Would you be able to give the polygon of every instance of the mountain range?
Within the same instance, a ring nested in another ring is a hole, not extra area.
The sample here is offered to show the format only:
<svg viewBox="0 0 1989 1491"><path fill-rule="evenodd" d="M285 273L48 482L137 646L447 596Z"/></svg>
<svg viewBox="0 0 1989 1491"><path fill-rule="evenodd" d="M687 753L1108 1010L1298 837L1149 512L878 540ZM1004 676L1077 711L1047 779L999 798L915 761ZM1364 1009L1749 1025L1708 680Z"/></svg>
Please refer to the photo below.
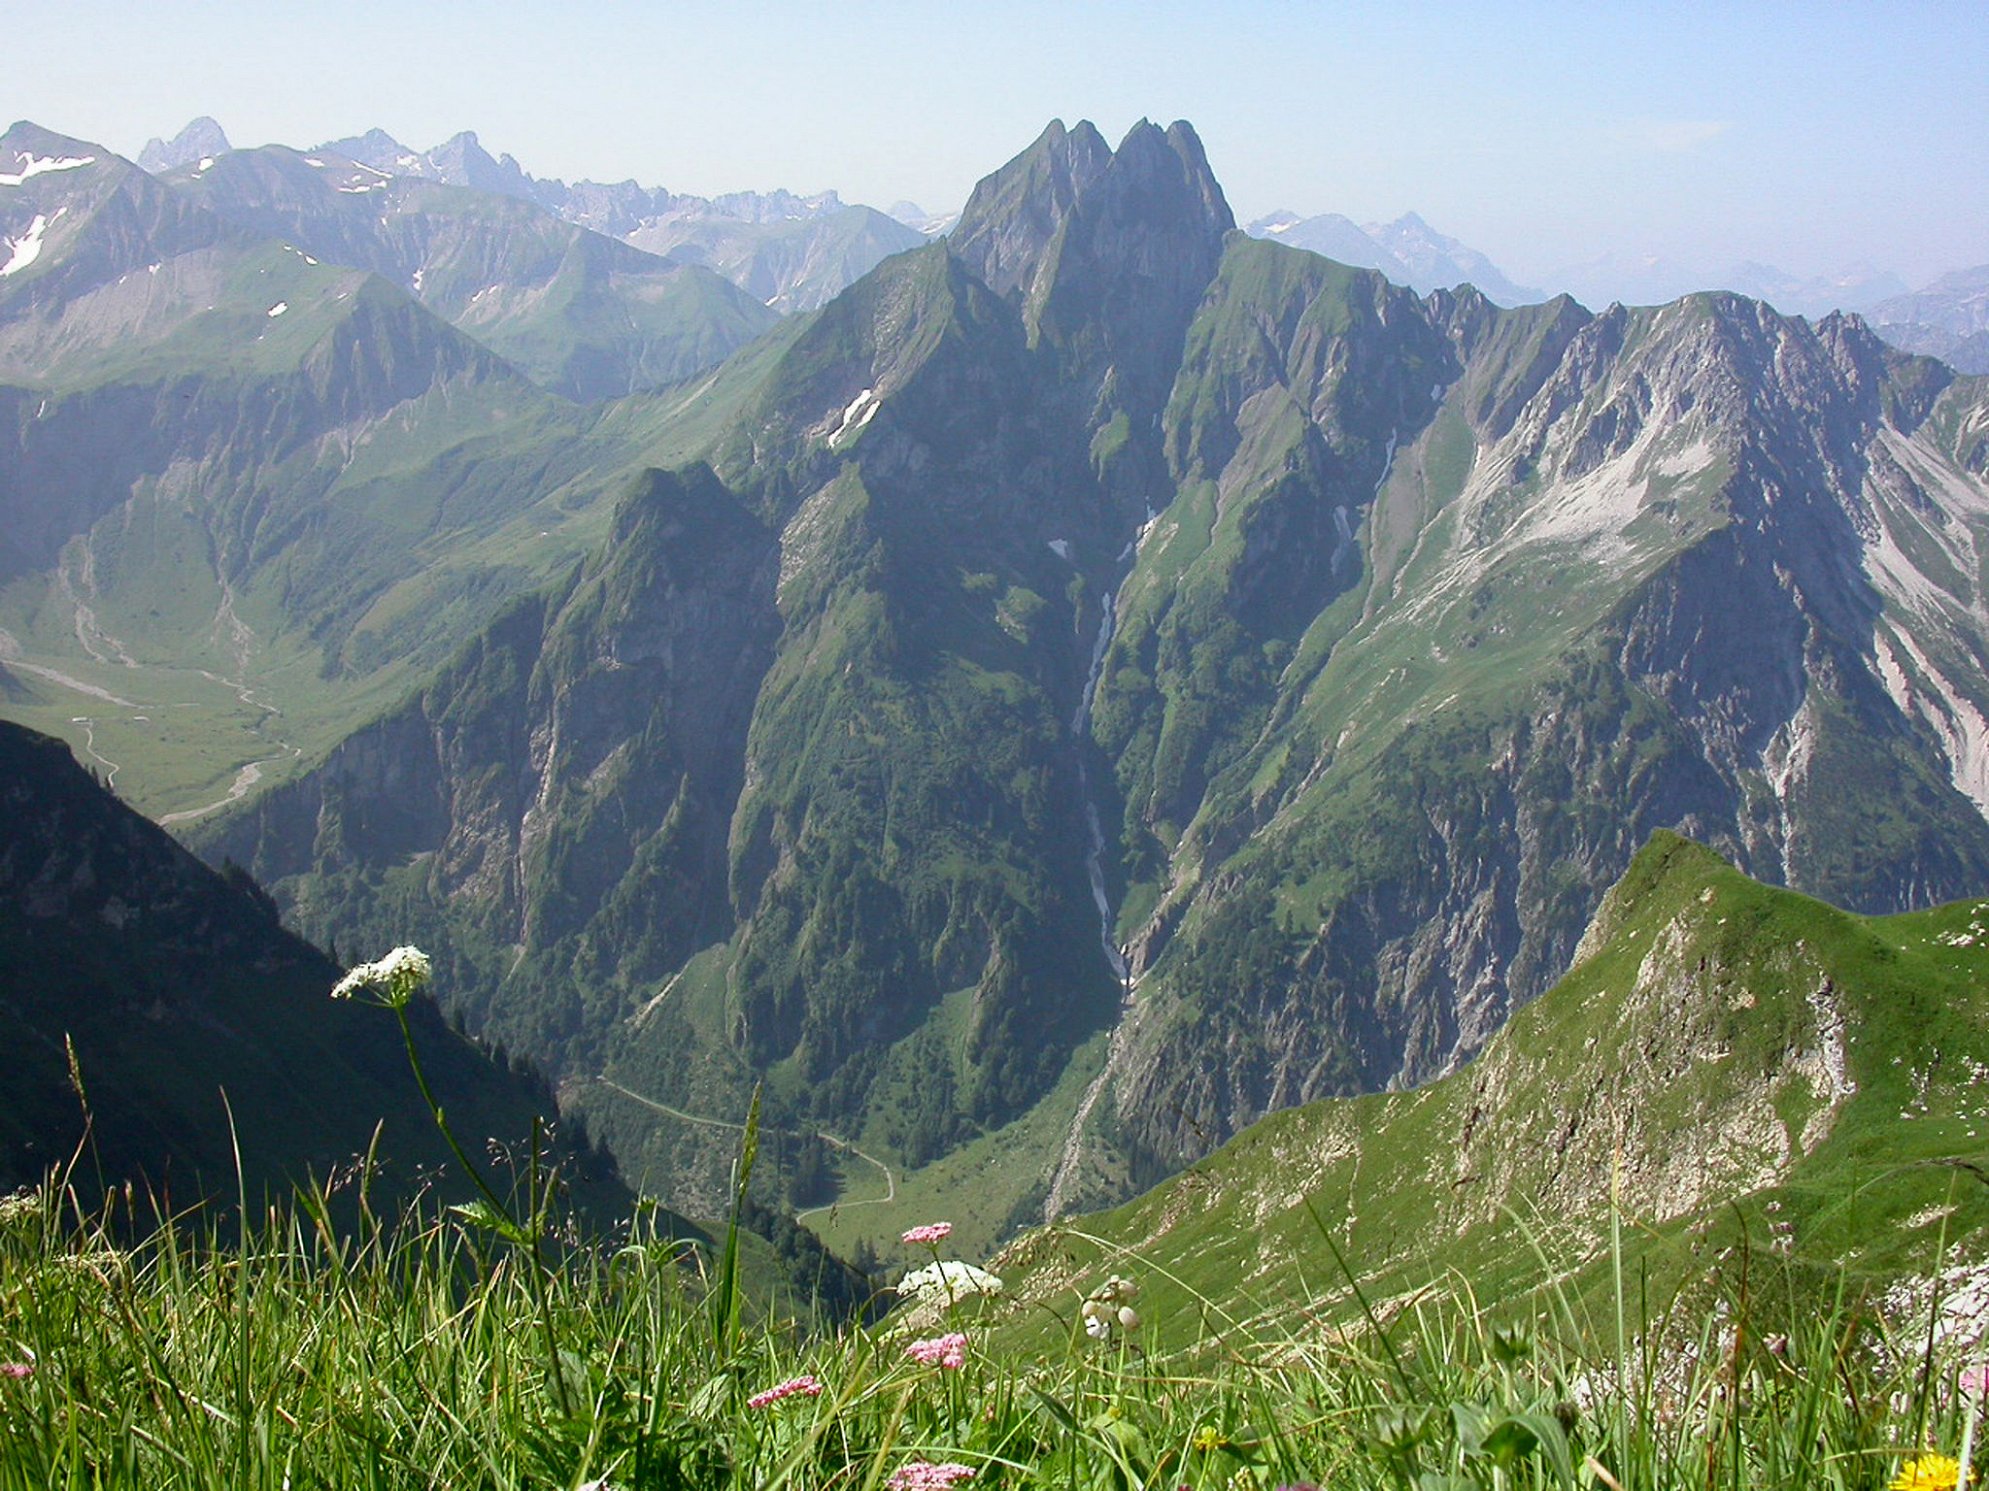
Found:
<svg viewBox="0 0 1989 1491"><path fill-rule="evenodd" d="M464 131L426 152L410 149L379 128L324 144L307 154L365 168L338 188L355 193L369 189L409 194L409 187L385 188L382 181L435 183L529 204L566 222L678 264L709 268L765 305L783 313L816 308L887 255L925 242L926 233L866 206L844 204L832 190L804 197L782 190L769 193L737 192L710 199L624 182L614 184L531 177L509 153L492 158L474 132ZM160 176L223 158L230 151L225 134L215 120L195 119L171 142L153 139L139 158L140 167ZM398 199L366 203L396 219L413 209Z"/></svg>
<svg viewBox="0 0 1989 1491"><path fill-rule="evenodd" d="M886 256L951 229L959 214L933 215L909 202L895 203L888 213L898 232L870 208L846 206L833 191L802 197L785 191L733 193L708 199L639 186L533 178L508 154L493 159L467 131L428 151L418 153L378 129L321 146L391 176L436 181L529 201L568 221L678 262L706 265L782 313L815 308ZM1982 269L1955 272L1912 294L1895 273L1863 263L1833 274L1806 277L1748 260L1714 271L1653 256L1615 253L1558 268L1543 276L1554 289L1590 306L1661 304L1699 291L1726 290L1770 303L1783 313L1818 319L1835 311L1861 311L1893 346L1942 358L1962 372L1989 373L1989 355L1979 346ZM1425 292L1470 284L1501 307L1543 301L1551 292L1513 283L1485 254L1436 230L1413 211L1390 222L1359 225L1337 212L1309 216L1282 209L1247 224L1246 232L1358 266L1378 269L1394 282ZM215 120L193 120L173 141L150 140L138 163L156 175L228 152L227 138Z"/></svg>
<svg viewBox="0 0 1989 1491"><path fill-rule="evenodd" d="M1390 280L1426 293L1468 284L1499 305L1512 306L1547 299L1544 292L1515 285L1484 254L1436 231L1413 211L1391 222L1360 225L1335 212L1308 217L1282 210L1250 223L1246 229L1251 235L1313 252L1352 266L1378 270Z"/></svg>
<svg viewBox="0 0 1989 1491"><path fill-rule="evenodd" d="M1834 312L1863 312L1887 340L1905 350L1941 356L1963 371L1983 372L1980 349L1966 339L1979 330L1982 271L1966 271L1945 277L1911 296L1896 274L1861 263L1833 275L1804 277L1748 260L1715 272L1653 256L1606 254L1582 263L1560 267L1543 276L1555 290L1590 306L1663 304L1702 291L1724 290L1768 303L1782 313L1820 319ZM1351 265L1377 269L1394 282L1427 293L1469 284L1498 305L1509 307L1548 300L1551 292L1514 284L1486 255L1433 229L1413 211L1392 222L1360 225L1335 212L1310 217L1284 210L1249 223L1250 235L1309 250Z"/></svg>
<svg viewBox="0 0 1989 1491"><path fill-rule="evenodd" d="M481 189L373 176L354 155L240 152L150 178L85 144L17 129L0 141L0 232L41 246L0 288L3 707L144 773L202 853L246 866L308 936L360 947L414 940L436 953L444 999L476 1030L542 1061L631 1175L689 1208L721 1187L746 1095L763 1082L772 1122L836 1133L895 1171L901 1206L944 1195L984 1236L1128 1194L1193 1162L1274 1109L1445 1077L1568 969L1602 899L1655 830L1685 830L1752 874L1873 914L1976 893L1989 879L1984 525L1989 523L1989 384L1888 347L1857 317L1794 318L1732 293L1594 314L1568 298L1504 310L1470 287L1417 293L1378 273L1240 232L1192 128L1141 123L1114 149L1089 124L1057 125L976 187L956 225L680 383L577 405L386 276L299 244L306 216L254 220L256 181L322 180L355 199ZM842 1242L895 1236L899 1212L846 1207L820 1225ZM339 254L377 251L356 225Z"/></svg>

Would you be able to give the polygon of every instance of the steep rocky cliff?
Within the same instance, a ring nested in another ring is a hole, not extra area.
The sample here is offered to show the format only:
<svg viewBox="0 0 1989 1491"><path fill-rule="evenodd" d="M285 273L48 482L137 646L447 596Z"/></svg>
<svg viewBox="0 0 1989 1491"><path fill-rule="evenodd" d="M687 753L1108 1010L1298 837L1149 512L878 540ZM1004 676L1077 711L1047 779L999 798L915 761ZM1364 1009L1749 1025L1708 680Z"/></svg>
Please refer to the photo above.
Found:
<svg viewBox="0 0 1989 1491"><path fill-rule="evenodd" d="M1677 826L1719 846L1750 871L1867 911L1899 909L1980 889L1989 863L1979 772L1985 643L1975 554L1984 517L1982 384L1888 351L1854 319L1808 325L1725 295L1592 317L1566 301L1508 314L1442 295L1400 307L1386 369L1427 368L1430 378L1358 422L1302 378L1264 374L1228 407L1309 407L1271 460L1249 455L1276 415L1217 420L1239 438L1200 512L1151 534L1125 591L1158 619L1123 624L1100 691L1099 717L1117 733L1137 917L1123 919L1143 992L1119 1061L1119 1135L1158 1172L1274 1107L1339 1091L1414 1084L1451 1069L1562 970L1601 892L1652 828ZM1324 526L1330 505L1361 535L1362 561L1252 629L1252 525ZM1351 365L1368 339L1353 309L1315 298L1307 315L1347 323L1331 362ZM1341 478L1292 483L1285 473L1348 452L1368 459ZM1236 628L1174 628L1171 614L1192 605ZM1375 399L1390 383L1370 370L1354 386ZM1172 641L1188 667L1152 663Z"/></svg>

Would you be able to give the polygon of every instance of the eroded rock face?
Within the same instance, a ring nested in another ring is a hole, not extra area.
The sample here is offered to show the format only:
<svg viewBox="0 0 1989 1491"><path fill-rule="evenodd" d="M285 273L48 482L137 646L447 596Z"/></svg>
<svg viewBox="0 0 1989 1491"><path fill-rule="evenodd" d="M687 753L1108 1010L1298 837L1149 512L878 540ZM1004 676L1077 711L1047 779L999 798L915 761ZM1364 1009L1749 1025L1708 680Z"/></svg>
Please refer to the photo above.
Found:
<svg viewBox="0 0 1989 1491"><path fill-rule="evenodd" d="M1988 508L1969 464L1986 404L1981 386L1891 355L1855 320L1835 317L1816 328L1720 295L1647 312L1514 314L1493 333L1479 308L1434 297L1410 313L1448 327L1454 361L1422 354L1449 382L1366 427L1390 463L1373 494L1339 488L1364 527L1359 615L1312 620L1278 679L1238 675L1245 647L1278 631L1184 639L1168 613L1241 615L1255 556L1206 547L1157 599L1145 654L1137 611L1120 628L1129 653L1102 691L1134 845L1149 831L1160 904L1132 943L1147 984L1118 1078L1118 1137L1158 1175L1272 1109L1327 1094L1413 1085L1452 1069L1563 969L1602 891L1653 827L1674 826L1715 843L1750 871L1868 911L1901 909L1978 890L1989 864L1981 801L1983 631L1973 565ZM1195 442L1229 457L1216 481L1226 520L1247 528L1251 507L1332 502L1330 483L1249 486L1252 389L1246 382L1221 405L1238 438ZM1167 647L1185 650L1190 680L1224 657L1230 687L1211 696L1165 681ZM1193 700L1209 724L1192 750L1168 749ZM1295 454L1334 428L1316 416L1289 439ZM1195 762L1208 786L1180 796L1178 760Z"/></svg>

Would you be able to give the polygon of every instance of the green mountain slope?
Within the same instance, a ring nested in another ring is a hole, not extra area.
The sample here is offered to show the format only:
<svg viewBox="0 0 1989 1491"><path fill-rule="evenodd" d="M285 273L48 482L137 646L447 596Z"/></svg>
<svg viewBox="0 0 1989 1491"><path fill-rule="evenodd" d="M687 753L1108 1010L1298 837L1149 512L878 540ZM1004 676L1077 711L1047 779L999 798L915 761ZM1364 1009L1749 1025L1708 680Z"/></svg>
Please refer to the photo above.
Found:
<svg viewBox="0 0 1989 1491"><path fill-rule="evenodd" d="M1141 127L1063 229L1029 306L996 293L942 244L890 259L813 318L727 369L712 397L737 399L703 447L713 474L654 482L571 593L549 592L458 661L444 680L291 789L202 836L283 886L306 925L436 925L464 960L461 983L487 1029L556 1055L569 1081L611 1080L681 1110L732 1118L758 1070L789 1125L827 1124L915 1164L1029 1108L1111 1015L1116 991L1092 904L1075 707L1098 630L1099 598L1090 581L1140 500L1137 471L1156 462L1157 380L1127 375L1099 398L1073 399L1071 381L1178 339L1228 220L1190 136ZM1103 273L1103 257L1150 234L1150 283L1091 316L1060 287ZM631 700L659 704L702 677L700 709L643 725L619 699L634 677L616 662L660 635L674 639ZM631 1154L696 1136L658 1134L654 1112L595 1094ZM419 791L382 773L392 740L417 753ZM486 775L458 762L457 739L498 751ZM459 867L503 862L516 894ZM684 514L668 526L641 516L651 497ZM660 1183L689 1183L674 1159L645 1170ZM728 638L721 650L684 634L692 625ZM722 602L707 586L737 571Z"/></svg>
<svg viewBox="0 0 1989 1491"><path fill-rule="evenodd" d="M1989 857L1976 759L1985 641L1970 579L1983 516L1983 385L1887 352L1856 322L1794 322L1728 296L1594 318L1567 302L1503 313L1472 297L1391 304L1371 276L1290 289L1268 272L1273 245L1231 256L1191 339L1247 315L1274 354L1256 369L1231 354L1214 389L1187 367L1169 410L1183 493L1142 540L1097 698L1097 732L1118 761L1130 879L1119 923L1142 987L1113 1072L1120 1141L1137 1171L1155 1177L1267 1110L1310 1097L1423 1080L1456 1064L1564 967L1592 907L1645 834L1672 825L1705 837L1751 870L1868 910L1899 908L1983 885ZM1217 1071L1200 1058L1212 1043L1229 1054Z"/></svg>
<svg viewBox="0 0 1989 1491"><path fill-rule="evenodd" d="M0 188L0 232L43 221L36 255L0 281L0 653L23 688L7 702L10 716L69 739L148 809L182 823L292 770L407 690L512 598L562 571L603 536L612 502L646 463L679 450L657 431L667 405L602 415L549 396L384 279L233 227L98 147L21 125L0 139L0 169L23 180Z"/></svg>
<svg viewBox="0 0 1989 1491"><path fill-rule="evenodd" d="M1756 1291L1850 1267L1860 1287L1928 1271L1941 1255L1975 1260L1989 1240L1989 1123L1980 1076L1989 1064L1989 902L1958 902L1928 912L1868 919L1745 878L1698 844L1660 833L1606 897L1568 975L1518 1014L1466 1068L1414 1091L1319 1102L1275 1114L1133 1203L1025 1237L995 1263L1028 1315L1038 1302L1065 1305L1111 1273L1139 1269L1150 1319L1191 1319L1202 1305L1283 1336L1304 1319L1350 1318L1360 1309L1320 1230L1328 1232L1371 1300L1392 1301L1444 1276L1462 1276L1488 1301L1509 1300L1567 1269L1576 1295L1605 1277L1614 1192L1628 1240L1625 1267L1656 1303L1747 1237L1756 1251Z"/></svg>

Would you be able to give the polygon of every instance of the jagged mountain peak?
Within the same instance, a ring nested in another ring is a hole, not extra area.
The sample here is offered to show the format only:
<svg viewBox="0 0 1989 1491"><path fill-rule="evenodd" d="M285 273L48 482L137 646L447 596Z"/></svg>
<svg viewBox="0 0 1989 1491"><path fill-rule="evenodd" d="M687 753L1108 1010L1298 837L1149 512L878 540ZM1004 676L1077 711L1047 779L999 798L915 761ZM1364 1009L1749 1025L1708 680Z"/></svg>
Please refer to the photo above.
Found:
<svg viewBox="0 0 1989 1491"><path fill-rule="evenodd" d="M1234 216L1207 160L1206 151L1197 133L1186 120L1176 120L1164 130L1144 119L1129 132L1115 156L1115 164L1124 169L1136 164L1144 170L1170 174L1177 170L1194 195L1200 216L1220 234L1236 227Z"/></svg>
<svg viewBox="0 0 1989 1491"><path fill-rule="evenodd" d="M1233 215L1192 128L1182 121L1165 131L1142 119L1111 152L1088 121L1068 131L1055 121L1031 147L978 185L949 241L954 255L992 289L1021 306L1032 343L1043 338L1092 371L1084 376L1111 379L1119 385L1112 402L1146 417L1163 403L1188 317L1216 270L1224 235L1234 227Z"/></svg>
<svg viewBox="0 0 1989 1491"><path fill-rule="evenodd" d="M1089 120L1068 131L1060 119L1054 120L1028 149L977 183L949 239L955 255L970 265L990 287L1005 295L1021 291L1029 284L1050 242L1080 196L1104 173L1112 158L1112 151Z"/></svg>
<svg viewBox="0 0 1989 1491"><path fill-rule="evenodd" d="M1036 277L1054 238L1072 214L1109 179L1121 208L1135 207L1151 218L1175 218L1171 226L1199 226L1212 241L1236 225L1201 143L1190 124L1178 120L1165 131L1144 118L1132 126L1115 152L1088 119L1069 129L1055 119L1029 148L977 184L950 238L956 255L970 264L997 292L1034 298Z"/></svg>
<svg viewBox="0 0 1989 1491"><path fill-rule="evenodd" d="M536 202L540 195L533 180L509 153L495 158L483 147L474 131L462 131L427 153L425 159L446 183L466 186Z"/></svg>
<svg viewBox="0 0 1989 1491"><path fill-rule="evenodd" d="M360 135L329 141L317 147L315 153L334 153L380 170L404 170L418 159L415 153L384 130L375 127Z"/></svg>
<svg viewBox="0 0 1989 1491"><path fill-rule="evenodd" d="M156 137L148 141L136 161L140 168L155 174L226 153L232 148L224 130L212 117L202 115L192 120L170 142Z"/></svg>

